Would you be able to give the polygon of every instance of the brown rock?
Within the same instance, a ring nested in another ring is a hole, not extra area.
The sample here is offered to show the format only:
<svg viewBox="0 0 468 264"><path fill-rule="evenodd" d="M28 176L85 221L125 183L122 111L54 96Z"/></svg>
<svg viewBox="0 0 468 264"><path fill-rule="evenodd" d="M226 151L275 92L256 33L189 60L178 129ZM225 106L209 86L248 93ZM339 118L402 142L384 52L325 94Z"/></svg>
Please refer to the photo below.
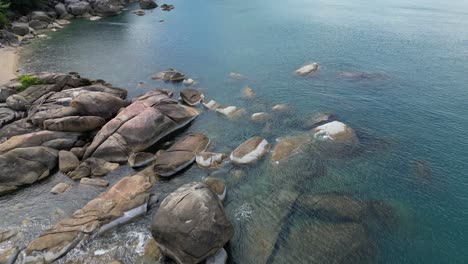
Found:
<svg viewBox="0 0 468 264"><path fill-rule="evenodd" d="M109 184L109 182L105 180L99 179L92 179L84 177L85 178L81 178L80 183L80 184L96 186L101 187L107 187Z"/></svg>
<svg viewBox="0 0 468 264"><path fill-rule="evenodd" d="M65 173L67 173L74 170L79 166L80 162L79 160L72 152L68 151L59 151L59 168L60 172Z"/></svg>
<svg viewBox="0 0 468 264"><path fill-rule="evenodd" d="M63 192L67 191L70 187L71 186L65 183L60 183L56 185L51 189L50 193L51 191L51 193L56 195L58 194L65 193Z"/></svg>

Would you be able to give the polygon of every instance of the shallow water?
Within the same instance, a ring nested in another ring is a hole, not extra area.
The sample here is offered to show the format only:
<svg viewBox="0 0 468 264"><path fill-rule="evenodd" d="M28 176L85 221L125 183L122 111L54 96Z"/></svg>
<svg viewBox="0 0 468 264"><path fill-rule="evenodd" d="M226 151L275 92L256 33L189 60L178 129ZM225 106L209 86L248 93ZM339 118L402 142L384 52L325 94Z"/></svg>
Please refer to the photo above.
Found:
<svg viewBox="0 0 468 264"><path fill-rule="evenodd" d="M76 20L64 30L49 34L50 38L35 43L24 50L24 67L26 71L76 71L85 76L105 79L120 87L128 88L130 98L156 87L170 88L177 91L184 87L151 80L149 75L172 66L194 79L207 98L212 98L223 104L244 107L250 113L269 110L276 103L287 103L293 111L276 119L268 130L247 120L230 121L206 110L185 132L198 131L207 134L212 141L212 150L229 152L244 140L260 134L273 143L276 138L302 132L301 123L312 112L334 110L338 119L352 126L360 137L362 151L352 157L336 158L317 156L315 152L307 152L281 169L276 168L266 159L252 166L244 167L225 166L214 175L226 179L229 188L226 209L235 226L236 234L229 248L234 263L256 263L252 246L259 242L248 232L257 231L267 236L275 222L287 223L277 227L281 232L274 250L273 263L312 263L296 235L302 229L309 229L315 220L297 208L289 211L290 203L276 209L277 199L285 193L310 193L343 192L364 199L381 199L394 207L399 219L397 230L371 232L370 239L376 249L374 263L465 263L468 258L466 250L468 243L468 178L468 144L465 131L468 127L468 114L466 85L468 81L468 5L462 2L416 1L411 3L395 0L378 3L374 1L318 1L293 0L286 3L275 3L260 0L207 2L199 0L188 1L174 0L175 9L171 12L153 11L140 18L129 11L118 17L106 18L95 22ZM57 175L40 183L0 199L0 228L24 229L24 243L44 229L82 206L103 189L75 187L60 197L47 193L53 185L67 178L62 175ZM95 240L84 249L76 250L65 258L72 260L95 255L92 261L99 263L98 250L110 250L104 256L122 259L129 263L137 260L137 250L128 250L128 245L138 248L138 241L149 236L148 227L154 210L147 217ZM193 167L169 182L160 183L154 189L163 196L183 183L201 179L214 172ZM318 72L308 77L296 77L292 71L307 62L318 62L322 66ZM247 84L258 94L255 100L245 101L240 98L240 91ZM123 175L132 173L132 169L124 168L106 177L114 182ZM418 177L416 162L428 165L430 172ZM227 77L230 72L238 72L246 76L246 80L232 80ZM366 78L343 76L343 72L357 73ZM258 230L259 223L266 223L264 230ZM313 240L305 236L303 244Z"/></svg>

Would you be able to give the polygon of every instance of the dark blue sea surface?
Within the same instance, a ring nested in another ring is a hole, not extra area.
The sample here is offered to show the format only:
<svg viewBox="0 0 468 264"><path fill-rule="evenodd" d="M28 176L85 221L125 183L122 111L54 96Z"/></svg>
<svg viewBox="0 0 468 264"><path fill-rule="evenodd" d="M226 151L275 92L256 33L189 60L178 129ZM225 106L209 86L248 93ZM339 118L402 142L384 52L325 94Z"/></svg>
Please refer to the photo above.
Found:
<svg viewBox="0 0 468 264"><path fill-rule="evenodd" d="M151 80L150 75L167 68L174 68L193 78L206 97L225 105L234 105L245 108L249 114L261 111L270 112L273 105L281 103L290 106L291 113L275 120L268 129L244 119L230 120L210 112L204 112L186 132L201 131L211 138L214 151L229 152L251 136L262 135L273 145L277 138L305 132L301 125L310 114L322 111L335 111L338 119L354 128L361 142L361 152L345 157L317 157L307 152L289 169L275 170L267 158L253 166L223 168L216 174L225 178L229 188L226 209L236 228L236 235L229 245L233 263L256 263L256 256L249 255L250 247L261 242L251 237L249 223L276 221L285 215L274 251L273 263L314 263L306 244L321 241L308 238L308 232L317 228L310 216L301 211L290 213L288 208L268 209L275 197L283 195L282 191L306 193L345 193L364 200L381 200L393 207L398 219L396 228L371 232L370 239L374 248L374 263L468 263L468 104L468 1L446 1L296 0L285 1L171 0L175 7L172 12L149 11L142 17L130 13L134 6L120 16L105 18L98 21L74 20L72 24L25 49L23 58L25 71L74 71L86 76L103 79L129 90L129 98L158 87L182 90L184 86ZM167 192L183 183L201 179L214 172L194 167L160 187ZM85 192L81 199L55 204L70 214L98 192ZM320 69L310 76L298 77L292 73L299 67L310 62L320 63ZM5 201L6 225L14 225L18 214L28 214L22 210L14 210ZM101 239L96 249L119 236L128 237L133 228L127 227ZM256 92L256 99L248 101L240 99L240 90L247 85ZM151 215L132 225L147 237ZM54 224L44 209L35 217L44 225ZM241 81L228 78L230 72L242 73L246 78ZM313 177L317 162L324 168L321 177ZM21 197L31 197L33 186L20 192ZM241 179L233 180L233 175L246 175ZM49 188L42 182L45 197ZM273 232L266 223L265 233ZM44 226L35 227L36 233Z"/></svg>

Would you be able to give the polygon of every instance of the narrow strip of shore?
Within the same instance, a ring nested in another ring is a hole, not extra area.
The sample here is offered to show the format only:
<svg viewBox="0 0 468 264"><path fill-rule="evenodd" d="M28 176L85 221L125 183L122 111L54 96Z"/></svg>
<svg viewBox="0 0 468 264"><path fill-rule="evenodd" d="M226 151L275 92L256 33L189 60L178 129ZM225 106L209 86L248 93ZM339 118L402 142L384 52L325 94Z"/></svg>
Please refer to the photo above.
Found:
<svg viewBox="0 0 468 264"><path fill-rule="evenodd" d="M0 85L6 83L12 79L16 78L17 76L18 58L17 49L9 47L5 47L0 49Z"/></svg>

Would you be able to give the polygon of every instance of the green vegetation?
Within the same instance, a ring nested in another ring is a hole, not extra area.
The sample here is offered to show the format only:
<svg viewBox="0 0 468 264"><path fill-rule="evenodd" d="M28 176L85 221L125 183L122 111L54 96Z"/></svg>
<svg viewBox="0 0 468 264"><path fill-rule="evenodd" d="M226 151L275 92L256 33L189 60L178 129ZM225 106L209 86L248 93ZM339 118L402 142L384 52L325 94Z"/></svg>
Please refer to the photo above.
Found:
<svg viewBox="0 0 468 264"><path fill-rule="evenodd" d="M16 15L26 15L28 12L33 11L44 6L48 0L0 0L0 29L4 28L8 22L8 18L14 17L16 13Z"/></svg>
<svg viewBox="0 0 468 264"><path fill-rule="evenodd" d="M33 85L36 85L43 84L38 78L32 77L28 75L22 75L17 78L17 81L21 83L21 86L17 87L16 90L20 92L23 91L29 87Z"/></svg>
<svg viewBox="0 0 468 264"><path fill-rule="evenodd" d="M6 3L2 1L0 1L0 29L2 28L8 23L7 14L9 6L9 3Z"/></svg>

